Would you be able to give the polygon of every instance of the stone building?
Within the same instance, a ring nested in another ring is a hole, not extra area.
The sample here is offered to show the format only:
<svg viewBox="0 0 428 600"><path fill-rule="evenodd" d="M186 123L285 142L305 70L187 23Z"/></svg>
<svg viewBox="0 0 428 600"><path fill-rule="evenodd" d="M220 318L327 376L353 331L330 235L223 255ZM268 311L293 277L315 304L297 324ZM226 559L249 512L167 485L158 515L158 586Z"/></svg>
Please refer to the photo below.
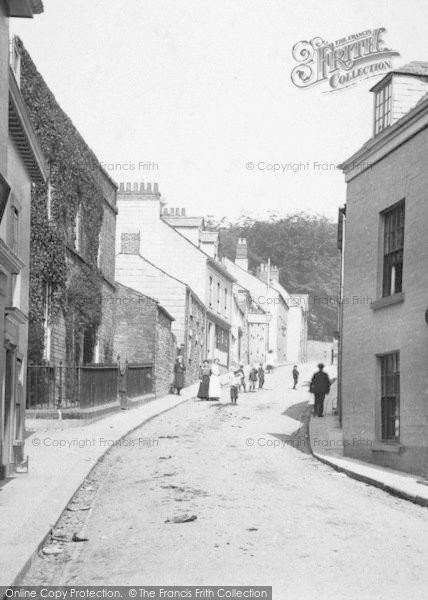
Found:
<svg viewBox="0 0 428 600"><path fill-rule="evenodd" d="M341 345L341 405L345 455L427 476L428 454L428 272L427 263L428 241L425 226L428 221L428 204L425 196L428 186L427 154L428 144L428 63L413 62L386 75L370 90L374 93L373 135L358 151L341 165L347 184L346 217L346 236L342 233L344 264Z"/></svg>
<svg viewBox="0 0 428 600"><path fill-rule="evenodd" d="M113 358L113 318L115 287L114 281L116 201L117 186L101 166L96 157L57 102L21 42L17 40L17 51L20 57L21 90L30 119L37 133L38 141L49 163L49 177L47 182L35 187L32 200L30 298L29 359L36 364L57 364L60 360L77 364L98 362L111 363Z"/></svg>
<svg viewBox="0 0 428 600"><path fill-rule="evenodd" d="M13 42L9 53L9 17L30 17L43 11L42 2L35 0L26 3L10 0L0 3L0 479L7 477L24 455L24 432L29 309L28 304L29 289L31 192L33 183L45 183L48 173L46 162L32 126L20 90L20 59L19 50Z"/></svg>
<svg viewBox="0 0 428 600"><path fill-rule="evenodd" d="M143 257L139 253L139 234L123 234L120 252L116 257L116 280L122 284L130 287L155 299L173 316L174 320L171 327L176 339L176 354L182 354L186 368L186 381L190 384L199 377L199 367L206 354L205 342L206 308L200 299L187 284L172 276Z"/></svg>
<svg viewBox="0 0 428 600"><path fill-rule="evenodd" d="M187 236L164 219L165 204L162 200L156 183L152 188L151 184L120 184L118 195L117 239L116 243L117 253L120 253L122 243L131 233L138 241L140 255L173 277L187 284L198 298L202 300L206 308L206 323L204 334L206 356L210 359L219 358L221 365L226 369L229 364L229 354L232 302L232 285L235 279L218 261L195 243L193 236L200 225L190 224ZM212 246L216 242L208 240L204 243Z"/></svg>
<svg viewBox="0 0 428 600"><path fill-rule="evenodd" d="M173 370L176 347L176 341L171 329L171 325L174 319L162 305L154 299L124 285L117 283L115 306L114 355L120 355L121 360L133 363L154 365L154 392L157 398L167 394L173 381Z"/></svg>

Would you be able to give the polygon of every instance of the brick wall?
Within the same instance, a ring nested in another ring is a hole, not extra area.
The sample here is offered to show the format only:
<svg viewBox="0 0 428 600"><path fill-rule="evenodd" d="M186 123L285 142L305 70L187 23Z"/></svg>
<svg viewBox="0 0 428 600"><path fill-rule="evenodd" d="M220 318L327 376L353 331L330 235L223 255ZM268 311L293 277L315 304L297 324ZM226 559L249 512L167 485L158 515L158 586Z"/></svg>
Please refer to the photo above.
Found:
<svg viewBox="0 0 428 600"><path fill-rule="evenodd" d="M425 312L428 307L428 271L427 267L428 241L426 226L428 219L428 204L426 200L428 177L426 158L428 151L428 132L426 128L390 154L350 181L348 185L345 260L343 342L343 424L346 454L392 467L424 474L428 460L428 328L425 322ZM379 213L404 198L406 202L403 281L404 302L375 310L371 309L370 302L380 296L382 269L382 227ZM400 351L400 400L401 422L400 451L392 452L373 450L369 444L355 444L354 439L367 439L371 442L379 441L381 436L380 385L379 361L376 354Z"/></svg>

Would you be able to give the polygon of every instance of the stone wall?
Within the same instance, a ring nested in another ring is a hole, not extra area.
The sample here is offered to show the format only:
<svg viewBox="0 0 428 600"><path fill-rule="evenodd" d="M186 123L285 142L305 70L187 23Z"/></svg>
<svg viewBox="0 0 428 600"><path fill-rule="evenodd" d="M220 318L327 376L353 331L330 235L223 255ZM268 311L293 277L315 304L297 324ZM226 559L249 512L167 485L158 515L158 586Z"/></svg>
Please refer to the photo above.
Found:
<svg viewBox="0 0 428 600"><path fill-rule="evenodd" d="M186 386L194 382L199 378L199 368L205 358L205 328L206 312L205 308L202 304L192 292L188 289L187 296L186 319L187 325L186 329L187 335L185 339L185 344L183 349L186 360Z"/></svg>
<svg viewBox="0 0 428 600"><path fill-rule="evenodd" d="M114 353L115 358L119 354L122 360L139 363L149 363L154 365L155 381L155 391L157 396L167 393L172 382L173 376L173 366L175 358L175 338L171 331L172 318L155 300L121 284L117 284L115 308Z"/></svg>
<svg viewBox="0 0 428 600"><path fill-rule="evenodd" d="M156 396L160 397L168 394L173 381L173 368L176 355L176 342L175 337L171 331L171 321L168 315L158 306L157 315L157 331L156 350L155 373L155 384Z"/></svg>

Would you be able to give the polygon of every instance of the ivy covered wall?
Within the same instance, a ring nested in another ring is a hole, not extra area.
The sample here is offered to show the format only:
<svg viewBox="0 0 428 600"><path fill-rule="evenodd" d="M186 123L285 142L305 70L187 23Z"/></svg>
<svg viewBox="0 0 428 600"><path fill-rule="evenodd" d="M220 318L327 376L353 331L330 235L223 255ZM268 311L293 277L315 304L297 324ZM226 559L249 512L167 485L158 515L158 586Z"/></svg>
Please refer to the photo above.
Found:
<svg viewBox="0 0 428 600"><path fill-rule="evenodd" d="M103 191L99 182L100 165L94 154L87 145L69 118L59 106L20 40L21 58L21 92L34 128L51 171L49 183L35 186L33 192L31 217L30 309L29 320L29 361L39 364L43 361L44 349L44 325L46 300L50 305L50 321L53 326L58 319L64 320L66 332L65 358L69 361L91 360L98 330L102 316L102 275L97 266L100 233L103 217Z"/></svg>

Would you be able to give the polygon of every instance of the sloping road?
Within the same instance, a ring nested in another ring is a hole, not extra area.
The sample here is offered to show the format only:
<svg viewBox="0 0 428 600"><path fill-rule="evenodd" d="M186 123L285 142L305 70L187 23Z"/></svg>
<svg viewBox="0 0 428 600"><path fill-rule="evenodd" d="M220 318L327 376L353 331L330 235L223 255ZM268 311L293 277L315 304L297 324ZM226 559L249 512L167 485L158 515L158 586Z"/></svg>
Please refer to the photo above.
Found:
<svg viewBox="0 0 428 600"><path fill-rule="evenodd" d="M108 454L86 488L93 504L84 532L89 542L64 544L60 556L37 559L23 583L33 584L213 585L272 585L275 599L380 599L425 598L428 587L428 511L340 474L315 460L307 451L304 427L294 439L288 436L300 428L307 412L308 389L291 390L291 369L285 366L266 378L265 390L240 395L237 406L230 406L226 388L221 403L190 401L144 425ZM60 525L60 531L68 535L76 525L68 512ZM197 516L195 521L183 523L165 522L184 515Z"/></svg>

